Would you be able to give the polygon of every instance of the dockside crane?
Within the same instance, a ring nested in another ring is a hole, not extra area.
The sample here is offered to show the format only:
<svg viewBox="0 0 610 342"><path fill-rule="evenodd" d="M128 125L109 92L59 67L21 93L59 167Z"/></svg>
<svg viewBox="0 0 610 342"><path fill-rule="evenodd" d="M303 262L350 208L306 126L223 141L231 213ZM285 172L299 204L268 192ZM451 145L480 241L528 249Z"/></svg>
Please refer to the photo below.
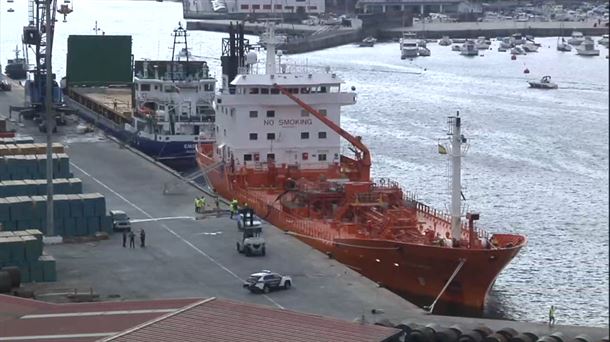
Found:
<svg viewBox="0 0 610 342"><path fill-rule="evenodd" d="M22 39L23 43L35 51L35 69L30 70L34 77L29 77L25 84L25 94L26 102L24 107L9 107L9 113L15 110L26 118L45 118L39 127L41 131L46 131L46 141L47 145L46 162L47 192L46 235L53 236L55 232L54 225L53 186L53 173L52 132L56 129L55 124L65 124L62 114L71 112L63 102L61 91L58 84L54 79L52 71L52 52L55 23L55 15L57 11L57 0L29 0L28 25L24 27Z"/></svg>
<svg viewBox="0 0 610 342"><path fill-rule="evenodd" d="M29 70L30 75L24 84L25 94L25 101L24 106L10 106L9 113L16 111L26 119L41 118L41 114L46 112L46 103L47 95L46 84L47 77L51 77L51 106L55 116L54 124L61 125L65 124L64 115L75 112L64 104L60 87L50 69L55 25L57 12L64 14L64 18L68 13L65 8L57 9L57 0L29 0L28 9L28 25L23 28L22 43L34 52L35 64L33 69ZM40 125L42 131L45 125Z"/></svg>

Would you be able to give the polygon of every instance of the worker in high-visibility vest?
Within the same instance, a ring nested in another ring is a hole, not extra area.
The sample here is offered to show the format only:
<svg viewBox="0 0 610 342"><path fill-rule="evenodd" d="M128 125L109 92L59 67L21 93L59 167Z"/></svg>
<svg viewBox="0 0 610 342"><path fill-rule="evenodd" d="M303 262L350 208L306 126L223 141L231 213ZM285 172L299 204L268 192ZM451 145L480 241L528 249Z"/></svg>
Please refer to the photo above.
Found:
<svg viewBox="0 0 610 342"><path fill-rule="evenodd" d="M200 207L200 199L196 197L194 201L195 208L195 212L198 213L199 213Z"/></svg>
<svg viewBox="0 0 610 342"><path fill-rule="evenodd" d="M229 217L233 218L233 215L237 213L238 207L238 201L235 199L234 198L231 202L230 206L231 216Z"/></svg>
<svg viewBox="0 0 610 342"><path fill-rule="evenodd" d="M203 212L205 210L206 204L206 200L204 196L201 196L200 199L200 212Z"/></svg>

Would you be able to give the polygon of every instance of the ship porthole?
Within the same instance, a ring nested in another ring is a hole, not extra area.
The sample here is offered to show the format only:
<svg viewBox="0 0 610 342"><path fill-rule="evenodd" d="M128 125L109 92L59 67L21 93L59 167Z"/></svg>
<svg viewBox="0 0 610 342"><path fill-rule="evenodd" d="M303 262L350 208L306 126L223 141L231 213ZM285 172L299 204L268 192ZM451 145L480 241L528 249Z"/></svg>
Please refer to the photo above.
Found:
<svg viewBox="0 0 610 342"><path fill-rule="evenodd" d="M375 259L375 261L379 263L381 260L379 259Z"/></svg>
<svg viewBox="0 0 610 342"><path fill-rule="evenodd" d="M495 261L497 259L495 255L493 255L489 257L490 261Z"/></svg>
<svg viewBox="0 0 610 342"><path fill-rule="evenodd" d="M394 263L394 266L399 267L399 264L398 263Z"/></svg>

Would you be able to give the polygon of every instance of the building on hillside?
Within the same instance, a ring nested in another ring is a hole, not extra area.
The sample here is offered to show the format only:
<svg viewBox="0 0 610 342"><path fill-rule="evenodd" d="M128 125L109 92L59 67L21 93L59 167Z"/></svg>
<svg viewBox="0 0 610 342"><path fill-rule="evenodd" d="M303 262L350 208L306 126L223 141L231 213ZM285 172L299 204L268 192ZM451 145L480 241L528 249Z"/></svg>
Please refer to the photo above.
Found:
<svg viewBox="0 0 610 342"><path fill-rule="evenodd" d="M459 13L470 13L474 12L477 5L479 13L481 10L481 5L463 1L464 0L358 0L356 7L361 13L378 13L401 12L406 12L415 14L442 13L452 14Z"/></svg>

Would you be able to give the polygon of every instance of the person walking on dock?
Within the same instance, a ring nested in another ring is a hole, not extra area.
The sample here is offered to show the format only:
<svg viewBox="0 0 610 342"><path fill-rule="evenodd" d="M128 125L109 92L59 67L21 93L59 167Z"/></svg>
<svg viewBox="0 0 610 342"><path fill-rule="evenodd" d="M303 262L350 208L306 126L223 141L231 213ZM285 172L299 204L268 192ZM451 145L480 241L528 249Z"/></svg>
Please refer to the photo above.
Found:
<svg viewBox="0 0 610 342"><path fill-rule="evenodd" d="M215 195L214 197L215 205L217 212L220 208L220 203L218 195Z"/></svg>
<svg viewBox="0 0 610 342"><path fill-rule="evenodd" d="M122 245L125 249L126 245L127 237L127 232L124 230L123 229L122 236Z"/></svg>
<svg viewBox="0 0 610 342"><path fill-rule="evenodd" d="M551 327L555 325L555 308L553 305L550 307L549 314L549 326Z"/></svg>
<svg viewBox="0 0 610 342"><path fill-rule="evenodd" d="M129 234L129 242L130 248L135 248L135 235L133 231L130 231Z"/></svg>
<svg viewBox="0 0 610 342"><path fill-rule="evenodd" d="M145 234L146 236L144 229L141 229L140 232L140 238L141 244L141 248L144 248L145 246Z"/></svg>
<svg viewBox="0 0 610 342"><path fill-rule="evenodd" d="M200 199L200 212L203 212L205 210L206 204L206 200L204 196L201 196Z"/></svg>

